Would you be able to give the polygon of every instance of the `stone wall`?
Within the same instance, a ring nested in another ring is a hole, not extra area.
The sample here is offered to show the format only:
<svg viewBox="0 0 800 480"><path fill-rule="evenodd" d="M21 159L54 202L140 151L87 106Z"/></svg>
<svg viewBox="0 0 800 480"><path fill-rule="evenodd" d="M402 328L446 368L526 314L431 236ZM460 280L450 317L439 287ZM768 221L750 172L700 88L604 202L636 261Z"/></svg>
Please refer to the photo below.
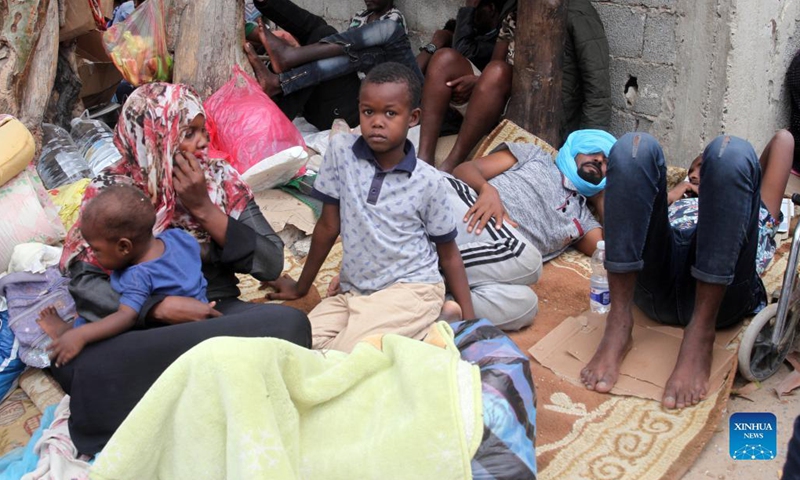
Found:
<svg viewBox="0 0 800 480"><path fill-rule="evenodd" d="M605 25L612 57L611 70L613 110L611 131L617 135L634 130L649 131L661 141L669 163L686 166L708 141L723 132L748 138L759 152L775 131L788 125L788 104L784 78L786 69L798 45L798 19L800 4L797 0L715 0L704 2L692 0L603 0L594 3Z"/></svg>
<svg viewBox="0 0 800 480"><path fill-rule="evenodd" d="M592 0L605 25L611 52L611 76L613 109L611 131L616 135L635 130L651 132L662 143L669 163L686 166L708 141L723 132L745 137L751 141L759 153L776 129L788 126L787 92L784 83L785 70L800 44L800 0ZM396 0L396 4L406 15L413 48L426 43L433 33L454 15L463 1L453 0L431 2L416 0ZM345 28L352 14L364 8L363 0L296 0L300 6L324 17L336 28Z"/></svg>

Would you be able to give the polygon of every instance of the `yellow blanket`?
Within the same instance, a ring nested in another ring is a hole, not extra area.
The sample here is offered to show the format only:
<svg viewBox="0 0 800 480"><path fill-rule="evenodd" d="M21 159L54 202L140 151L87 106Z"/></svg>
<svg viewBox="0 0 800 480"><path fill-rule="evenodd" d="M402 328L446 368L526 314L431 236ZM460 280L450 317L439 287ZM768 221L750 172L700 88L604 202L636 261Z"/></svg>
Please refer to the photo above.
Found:
<svg viewBox="0 0 800 480"><path fill-rule="evenodd" d="M448 326L436 325L443 348L389 334L360 343L351 354L310 351L278 339L219 338L208 340L185 354L167 369L126 419L99 456L91 471L91 479L294 479L471 479L470 461L481 439L482 425L479 369L460 360Z"/></svg>

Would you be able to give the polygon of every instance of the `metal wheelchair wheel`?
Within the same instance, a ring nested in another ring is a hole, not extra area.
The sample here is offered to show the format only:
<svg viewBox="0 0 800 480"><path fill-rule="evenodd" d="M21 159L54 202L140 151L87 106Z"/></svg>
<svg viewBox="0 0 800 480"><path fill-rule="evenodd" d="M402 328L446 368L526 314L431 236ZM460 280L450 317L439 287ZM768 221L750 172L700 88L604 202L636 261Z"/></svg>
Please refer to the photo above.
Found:
<svg viewBox="0 0 800 480"><path fill-rule="evenodd" d="M783 334L791 337L782 341L776 347L771 340L776 321L776 316L778 307L778 303L773 303L757 314L746 329L740 345L738 354L739 370L743 377L750 381L762 381L772 376L781 366L792 346L794 334L794 329L790 327L793 323L788 321L784 324L787 331ZM797 311L789 311L788 316L797 315Z"/></svg>

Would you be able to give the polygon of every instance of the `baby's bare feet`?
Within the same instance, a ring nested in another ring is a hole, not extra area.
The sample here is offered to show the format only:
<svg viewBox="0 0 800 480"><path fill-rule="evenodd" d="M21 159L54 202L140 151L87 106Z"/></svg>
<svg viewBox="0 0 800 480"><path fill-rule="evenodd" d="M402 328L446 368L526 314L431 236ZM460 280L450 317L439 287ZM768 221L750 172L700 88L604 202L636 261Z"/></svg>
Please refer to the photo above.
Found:
<svg viewBox="0 0 800 480"><path fill-rule="evenodd" d="M37 320L37 322L45 333L52 339L56 339L58 338L71 328L71 325L63 320L58 313L55 307L51 306L48 306L41 311Z"/></svg>

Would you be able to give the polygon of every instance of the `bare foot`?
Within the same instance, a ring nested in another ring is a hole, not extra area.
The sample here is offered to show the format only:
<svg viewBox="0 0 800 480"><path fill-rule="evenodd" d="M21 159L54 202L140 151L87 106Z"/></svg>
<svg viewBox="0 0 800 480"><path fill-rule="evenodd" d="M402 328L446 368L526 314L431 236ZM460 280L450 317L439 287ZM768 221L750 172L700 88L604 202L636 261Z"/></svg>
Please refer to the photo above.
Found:
<svg viewBox="0 0 800 480"><path fill-rule="evenodd" d="M451 300L447 300L443 304L439 318L439 320L443 320L449 322L456 322L462 320L462 311L460 307L457 302Z"/></svg>
<svg viewBox="0 0 800 480"><path fill-rule="evenodd" d="M287 43L276 36L270 31L266 27L260 17L257 21L258 25L257 30L257 34L262 44L267 51L272 69L277 73L282 73L291 69L293 65L286 63L289 61L287 57L291 55L292 47Z"/></svg>
<svg viewBox="0 0 800 480"><path fill-rule="evenodd" d="M686 328L675 368L666 384L662 404L667 409L681 409L698 403L705 398L707 393L712 360L713 344L716 336L712 326L711 329L700 327L690 324Z"/></svg>
<svg viewBox="0 0 800 480"><path fill-rule="evenodd" d="M593 357L581 372L581 380L588 389L607 394L614 386L618 378L621 364L632 346L632 334L633 320L630 310L621 309L617 311L612 308L607 319L603 337Z"/></svg>
<svg viewBox="0 0 800 480"><path fill-rule="evenodd" d="M48 306L40 312L37 322L40 326L51 339L58 339L62 334L71 329L71 325L63 320L58 313L55 307L51 306Z"/></svg>
<svg viewBox="0 0 800 480"><path fill-rule="evenodd" d="M282 93L278 77L270 71L264 63L258 57L249 42L245 42L244 49L247 57L253 69L256 76L256 79L263 91L270 97L274 97Z"/></svg>

